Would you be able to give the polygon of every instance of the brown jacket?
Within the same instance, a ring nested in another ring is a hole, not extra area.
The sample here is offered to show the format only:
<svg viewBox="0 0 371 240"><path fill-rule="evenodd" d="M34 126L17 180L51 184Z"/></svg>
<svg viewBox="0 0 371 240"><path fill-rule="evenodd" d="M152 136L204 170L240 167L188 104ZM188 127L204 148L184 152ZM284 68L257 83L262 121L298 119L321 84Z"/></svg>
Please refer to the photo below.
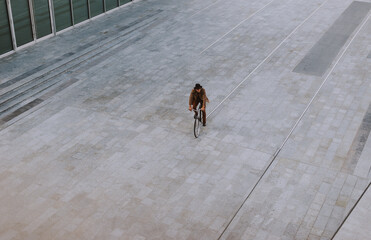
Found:
<svg viewBox="0 0 371 240"><path fill-rule="evenodd" d="M199 94L196 90L192 89L191 93L190 94L189 101L189 105L193 105L194 102L197 98L199 96L203 104L202 107L206 107L206 102L209 102L209 99L207 98L205 89L202 88Z"/></svg>

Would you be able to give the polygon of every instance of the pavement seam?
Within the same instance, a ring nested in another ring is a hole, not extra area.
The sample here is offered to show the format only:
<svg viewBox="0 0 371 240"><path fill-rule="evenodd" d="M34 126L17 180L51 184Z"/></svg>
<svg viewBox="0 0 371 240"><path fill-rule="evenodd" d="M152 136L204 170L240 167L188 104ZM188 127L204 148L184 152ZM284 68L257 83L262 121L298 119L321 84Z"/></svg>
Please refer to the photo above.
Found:
<svg viewBox="0 0 371 240"><path fill-rule="evenodd" d="M223 35L223 36L219 38L210 45L204 49L204 50L200 52L200 56L202 54L217 43L218 42L237 28L242 24L263 10L269 5L276 0L273 0L271 1L260 9L247 17L247 18L243 20L234 27L229 31Z"/></svg>
<svg viewBox="0 0 371 240"><path fill-rule="evenodd" d="M217 239L220 240L223 236L225 232L226 232L230 225L234 220L237 215L245 204L246 202L254 191L256 187L257 187L261 180L265 175L266 173L270 168L270 167L274 162L278 154L272 157L272 159L259 178L250 191L247 196L244 200L240 206L234 214L231 219L228 223L226 227L225 227L223 231Z"/></svg>
<svg viewBox="0 0 371 240"><path fill-rule="evenodd" d="M326 0L318 7L300 24L272 51L269 55L252 70L236 87L219 103L208 115L207 117L211 116L213 112L219 108L238 88L253 74L273 55L287 40L288 39L308 20L326 3L330 0Z"/></svg>
<svg viewBox="0 0 371 240"><path fill-rule="evenodd" d="M189 17L191 18L205 10L216 4L222 0L218 0L214 2L215 3L210 4L206 7L198 11Z"/></svg>
<svg viewBox="0 0 371 240"><path fill-rule="evenodd" d="M247 75L222 101L211 111L207 117L208 117L219 107L240 87L243 83L271 57L282 45L289 38L308 20L326 3L330 0L326 0L318 7L300 24L274 49L258 66L254 68L254 70ZM245 198L244 200L225 227L222 232L217 239L220 240L223 236L242 208L257 186L270 168L271 165L273 164L281 149L279 147L272 156L272 158L270 162L266 168L253 187Z"/></svg>
<svg viewBox="0 0 371 240"><path fill-rule="evenodd" d="M323 86L324 85L335 68L340 60L343 56L351 44L360 31L367 22L370 16L371 15L369 15L356 32L343 50L341 54L331 69L311 100L308 104L304 111L299 118L292 129L291 130L281 146L274 154L271 161L263 173L245 199L226 226L223 231L218 238L218 240L222 239L221 238L229 227L239 212L245 204L249 197L260 182L261 180L269 169L282 149L289 138L309 108ZM338 231L357 204L362 197L365 192L364 190L364 192L360 197L355 205L349 212L345 219L344 218L343 222L339 227L335 234L331 239L333 239ZM253 72L261 65L260 63L257 68L253 70ZM329 0L326 0L321 6L326 2ZM261 63L265 62L266 58L265 60ZM271 55L275 50L270 54ZM248 76L252 74L250 72L250 74ZM368 186L371 184L370 182ZM368 188L367 186L366 191Z"/></svg>
<svg viewBox="0 0 371 240"><path fill-rule="evenodd" d="M292 128L284 141L281 145L279 149L277 154L279 153L286 143L300 122L318 94L322 88L323 86L327 81L329 77L332 73L339 62L342 58L345 53L355 38L366 23L367 23L370 16L369 14L368 17L366 19L358 29L346 46L334 64L331 69L327 74L325 78L320 86L300 116Z"/></svg>
<svg viewBox="0 0 371 240"><path fill-rule="evenodd" d="M371 184L371 183L370 181L366 188L362 193L355 204L354 205L349 211L348 213L335 232L331 238L331 240L334 239L337 234L344 224L348 218L360 201L369 188Z"/></svg>

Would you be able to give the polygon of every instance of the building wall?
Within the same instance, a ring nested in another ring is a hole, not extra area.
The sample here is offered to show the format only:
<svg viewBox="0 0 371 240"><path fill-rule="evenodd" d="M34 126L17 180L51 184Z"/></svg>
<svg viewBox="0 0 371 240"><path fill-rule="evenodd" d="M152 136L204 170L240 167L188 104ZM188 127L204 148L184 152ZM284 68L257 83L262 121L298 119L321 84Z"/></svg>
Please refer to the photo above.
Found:
<svg viewBox="0 0 371 240"><path fill-rule="evenodd" d="M0 57L15 51L20 47L33 43L42 38L55 35L58 32L94 17L125 4L132 0L0 0Z"/></svg>

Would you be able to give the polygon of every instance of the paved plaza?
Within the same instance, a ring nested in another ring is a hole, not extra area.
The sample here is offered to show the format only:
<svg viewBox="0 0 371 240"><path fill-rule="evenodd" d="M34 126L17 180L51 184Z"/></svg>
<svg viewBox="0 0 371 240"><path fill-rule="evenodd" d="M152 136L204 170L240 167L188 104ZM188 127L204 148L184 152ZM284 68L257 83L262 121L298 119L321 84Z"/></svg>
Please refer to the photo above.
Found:
<svg viewBox="0 0 371 240"><path fill-rule="evenodd" d="M371 215L371 136L371 0L354 1L350 0L140 0L132 3L0 59L0 240L36 240L97 239L159 240L172 239L209 240L226 239L281 240L297 239L324 240L371 239L370 221ZM193 135L193 114L188 111L188 97L195 83L203 85L211 102L207 106L208 121L197 140Z"/></svg>

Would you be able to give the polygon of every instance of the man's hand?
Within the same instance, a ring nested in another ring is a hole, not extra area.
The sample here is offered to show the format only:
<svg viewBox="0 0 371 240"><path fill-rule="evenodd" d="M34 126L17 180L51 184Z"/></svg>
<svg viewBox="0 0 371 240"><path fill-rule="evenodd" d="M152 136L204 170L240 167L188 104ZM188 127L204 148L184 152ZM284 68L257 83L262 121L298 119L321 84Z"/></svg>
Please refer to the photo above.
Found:
<svg viewBox="0 0 371 240"><path fill-rule="evenodd" d="M203 107L202 106L201 111L205 111L205 107Z"/></svg>
<svg viewBox="0 0 371 240"><path fill-rule="evenodd" d="M189 111L192 111L192 106L189 106Z"/></svg>

